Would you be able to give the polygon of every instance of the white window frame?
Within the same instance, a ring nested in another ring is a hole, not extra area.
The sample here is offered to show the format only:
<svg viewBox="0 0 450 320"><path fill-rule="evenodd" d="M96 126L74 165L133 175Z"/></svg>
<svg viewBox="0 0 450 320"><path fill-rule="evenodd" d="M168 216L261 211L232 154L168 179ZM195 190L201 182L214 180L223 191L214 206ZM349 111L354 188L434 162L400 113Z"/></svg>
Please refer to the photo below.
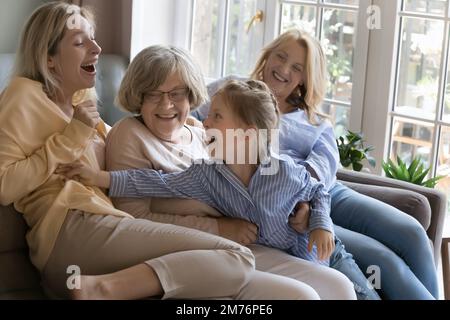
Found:
<svg viewBox="0 0 450 320"><path fill-rule="evenodd" d="M381 16L381 29L370 30L369 34L368 57L367 61L365 89L363 103L362 130L364 134L366 141L375 148L371 153L377 160L375 172L380 175L382 171L381 164L382 160L387 159L389 150L390 132L390 112L394 103L395 77L399 43L399 23L398 12L401 4L401 0L373 0L372 4L380 8Z"/></svg>

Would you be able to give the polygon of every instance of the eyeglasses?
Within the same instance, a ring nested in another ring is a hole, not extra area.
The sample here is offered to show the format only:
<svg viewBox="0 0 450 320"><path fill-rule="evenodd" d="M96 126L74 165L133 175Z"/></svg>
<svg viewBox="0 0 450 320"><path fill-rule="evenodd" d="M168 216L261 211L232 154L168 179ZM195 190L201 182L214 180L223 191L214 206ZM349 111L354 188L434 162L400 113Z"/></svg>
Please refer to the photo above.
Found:
<svg viewBox="0 0 450 320"><path fill-rule="evenodd" d="M187 98L189 93L189 89L187 88L178 88L170 91L165 92L157 90L151 91L145 94L144 99L152 103L160 103L164 95L167 94L170 101L175 102L180 102Z"/></svg>

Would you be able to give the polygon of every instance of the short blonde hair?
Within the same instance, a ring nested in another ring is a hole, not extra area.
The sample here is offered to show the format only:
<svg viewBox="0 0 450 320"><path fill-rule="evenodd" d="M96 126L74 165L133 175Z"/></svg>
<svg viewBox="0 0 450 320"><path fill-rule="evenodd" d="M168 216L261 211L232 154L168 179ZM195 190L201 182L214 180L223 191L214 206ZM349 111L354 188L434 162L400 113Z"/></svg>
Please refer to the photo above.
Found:
<svg viewBox="0 0 450 320"><path fill-rule="evenodd" d="M298 87L288 98L290 103L305 111L311 124L317 124L316 115L326 116L319 111L319 108L324 99L326 93L327 79L326 57L319 41L306 32L298 29L292 29L283 33L262 49L262 52L250 77L259 80L263 80L263 74L268 58L279 46L288 41L295 40L301 46L305 48L306 52L306 60L305 71L306 77L303 85Z"/></svg>
<svg viewBox="0 0 450 320"><path fill-rule="evenodd" d="M116 102L121 107L130 112L139 114L144 100L144 95L150 91L155 90L172 74L177 73L186 85L189 91L189 102L191 107L200 105L206 101L207 93L202 74L199 67L194 61L188 52L180 48L173 46L154 45L143 49L133 60L129 66L123 79L121 84Z"/></svg>
<svg viewBox="0 0 450 320"><path fill-rule="evenodd" d="M258 129L263 129L270 130L278 128L279 120L279 111L276 98L272 93L268 86L264 82L256 80L248 80L244 81L234 80L230 80L223 85L214 96L220 96L223 100L227 107L231 109L232 113L238 117L243 122L248 125L254 125ZM267 136L269 145L271 135Z"/></svg>
<svg viewBox="0 0 450 320"><path fill-rule="evenodd" d="M44 90L50 98L56 97L57 93L61 91L61 84L57 77L48 67L48 58L56 54L60 43L65 34L68 20L74 13L78 13L87 20L94 29L95 26L93 13L89 9L61 2L56 1L42 5L34 11L28 20L22 32L19 48L16 55L15 75L28 78L32 80L42 82Z"/></svg>

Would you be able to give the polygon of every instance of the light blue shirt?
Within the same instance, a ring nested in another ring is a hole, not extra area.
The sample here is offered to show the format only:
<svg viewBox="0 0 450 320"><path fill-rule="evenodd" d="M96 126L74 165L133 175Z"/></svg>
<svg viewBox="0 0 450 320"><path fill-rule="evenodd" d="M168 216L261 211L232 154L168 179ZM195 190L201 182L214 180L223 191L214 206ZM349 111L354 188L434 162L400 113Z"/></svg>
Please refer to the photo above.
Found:
<svg viewBox="0 0 450 320"><path fill-rule="evenodd" d="M321 182L325 184L327 191L333 186L336 181L336 175L339 164L339 155L334 134L333 129L329 121L323 120L317 125L313 125L309 123L307 115L303 110L297 109L298 110L282 115L280 120L280 137L279 142L280 146L279 153L287 155L293 158L295 162L306 166L310 166L315 172ZM224 83L231 79L246 80L235 76L229 76L218 80L208 85L208 93L210 97L216 93ZM211 103L208 102L197 108L191 114L202 122L207 117Z"/></svg>
<svg viewBox="0 0 450 320"><path fill-rule="evenodd" d="M294 163L289 157L279 158L273 155L271 161L278 161L278 169L276 174L269 175L261 173L267 165L259 165L246 188L225 164L205 160L197 161L185 171L167 174L149 169L119 171L111 172L111 183L108 196L115 197L170 197L193 198L206 203L220 211L226 216L244 219L253 223L258 226L258 234L257 243L277 248L304 259L325 264L329 261L318 261L315 246L311 253L307 251L309 233L299 234L289 226L288 219L298 202L310 202L311 206L309 224L309 231L320 228L329 231L334 234L332 222L329 214L330 210L330 196L325 190L324 185L311 177L305 167Z"/></svg>

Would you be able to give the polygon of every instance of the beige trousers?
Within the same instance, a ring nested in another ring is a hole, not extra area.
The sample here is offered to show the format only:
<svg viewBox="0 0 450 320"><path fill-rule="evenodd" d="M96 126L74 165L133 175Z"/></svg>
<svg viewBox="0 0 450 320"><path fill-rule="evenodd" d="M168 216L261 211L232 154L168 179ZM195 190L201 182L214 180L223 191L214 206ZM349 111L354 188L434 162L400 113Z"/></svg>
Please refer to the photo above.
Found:
<svg viewBox="0 0 450 320"><path fill-rule="evenodd" d="M67 283L71 274L70 266L75 266L85 275L94 275L110 273L144 262L154 269L160 280L164 291L164 298L191 298L277 299L319 299L318 293L308 285L290 278L264 272L254 271L254 258L250 250L232 241L196 230L167 224L162 224L143 219L131 219L105 215L97 215L74 210L68 213L50 257L42 273L43 285L54 297L67 298L69 291Z"/></svg>
<svg viewBox="0 0 450 320"><path fill-rule="evenodd" d="M353 284L345 275L334 269L311 262L288 254L280 250L259 245L250 245L249 247L254 255L256 263L256 272L245 288L239 293L238 298L245 299L296 299L297 296L300 299L348 300L355 300L356 296ZM138 218L151 220L152 216L142 215ZM267 290L267 288L273 288L273 290Z"/></svg>

